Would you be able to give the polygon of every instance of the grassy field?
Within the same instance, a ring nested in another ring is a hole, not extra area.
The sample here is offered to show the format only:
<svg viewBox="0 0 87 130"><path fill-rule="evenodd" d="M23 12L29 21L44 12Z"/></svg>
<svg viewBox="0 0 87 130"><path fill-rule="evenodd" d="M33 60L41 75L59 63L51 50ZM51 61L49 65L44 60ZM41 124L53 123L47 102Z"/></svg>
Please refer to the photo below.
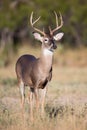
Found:
<svg viewBox="0 0 87 130"><path fill-rule="evenodd" d="M17 59L21 54L30 53L39 56L40 51L39 47L34 49L23 46L25 47L21 48L18 54L14 59L14 60L11 65L5 68L4 67L0 68L0 130L87 130L87 49L81 48L83 49L73 50L68 50L64 51L61 47L54 55L54 56L53 79L48 86L48 90L46 98L45 113L44 119L41 119L41 117L36 117L34 122L33 125L30 121L29 114L29 106L27 100L27 89L26 92L25 115L25 119L23 120L22 118L20 104L20 97L19 90L17 86L17 82L15 72L15 63Z"/></svg>

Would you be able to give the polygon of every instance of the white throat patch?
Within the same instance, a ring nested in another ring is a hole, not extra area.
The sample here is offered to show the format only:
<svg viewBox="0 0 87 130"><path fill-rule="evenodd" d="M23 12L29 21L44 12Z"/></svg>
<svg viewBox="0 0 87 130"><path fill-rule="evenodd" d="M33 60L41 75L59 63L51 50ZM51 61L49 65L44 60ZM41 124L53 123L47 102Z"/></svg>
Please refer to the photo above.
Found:
<svg viewBox="0 0 87 130"><path fill-rule="evenodd" d="M53 52L47 49L44 49L43 51L44 55L53 55Z"/></svg>

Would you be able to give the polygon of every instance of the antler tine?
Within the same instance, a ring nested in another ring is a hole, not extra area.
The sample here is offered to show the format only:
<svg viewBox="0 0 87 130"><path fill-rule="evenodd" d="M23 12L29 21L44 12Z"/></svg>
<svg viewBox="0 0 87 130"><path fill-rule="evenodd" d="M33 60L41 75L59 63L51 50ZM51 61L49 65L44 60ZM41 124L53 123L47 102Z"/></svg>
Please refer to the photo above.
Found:
<svg viewBox="0 0 87 130"><path fill-rule="evenodd" d="M51 36L53 34L50 26L49 25L49 30Z"/></svg>
<svg viewBox="0 0 87 130"><path fill-rule="evenodd" d="M42 16L38 17L33 23L33 13L32 11L30 18L30 22L31 26L35 29L34 30L42 34L42 35L46 35L45 34L44 32L40 30L35 27L34 26L35 23L38 22L41 17Z"/></svg>
<svg viewBox="0 0 87 130"><path fill-rule="evenodd" d="M63 21L61 13L59 11L60 17L60 21L61 19L60 27L58 24L58 19L57 14L54 10L54 12L56 19L56 28L49 32L52 34L62 27L63 25ZM51 30L51 29L50 28L50 30Z"/></svg>
<svg viewBox="0 0 87 130"><path fill-rule="evenodd" d="M38 21L39 21L39 20L41 16L39 17L33 22L33 12L31 13L30 22L32 26Z"/></svg>
<svg viewBox="0 0 87 130"><path fill-rule="evenodd" d="M58 19L57 14L54 10L54 12L56 19L56 25L58 28Z"/></svg>
<svg viewBox="0 0 87 130"><path fill-rule="evenodd" d="M63 19L61 13L62 12L59 12L60 16L61 24L61 28L63 25Z"/></svg>

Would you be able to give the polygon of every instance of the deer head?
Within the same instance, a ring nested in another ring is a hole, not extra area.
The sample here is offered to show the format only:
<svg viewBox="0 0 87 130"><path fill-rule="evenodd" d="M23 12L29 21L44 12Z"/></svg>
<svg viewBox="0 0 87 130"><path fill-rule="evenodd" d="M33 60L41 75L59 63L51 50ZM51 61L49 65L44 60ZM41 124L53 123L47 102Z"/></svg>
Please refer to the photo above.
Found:
<svg viewBox="0 0 87 130"><path fill-rule="evenodd" d="M55 36L55 32L59 30L63 25L63 21L61 13L60 14L60 18L61 22L59 26L58 23L58 18L56 13L54 10L54 12L56 19L56 28L52 30L50 26L49 27L49 33L50 31L49 35L44 32L44 28L43 31L39 30L38 28L34 27L34 24L39 21L40 17L38 17L34 22L33 19L33 11L31 14L30 19L30 23L32 27L36 32L33 32L33 34L35 38L36 39L40 41L41 43L42 41L42 46L50 51L54 52L52 51L57 48L57 46L55 42L56 41L58 41L63 37L64 33L63 32L59 33L58 32Z"/></svg>

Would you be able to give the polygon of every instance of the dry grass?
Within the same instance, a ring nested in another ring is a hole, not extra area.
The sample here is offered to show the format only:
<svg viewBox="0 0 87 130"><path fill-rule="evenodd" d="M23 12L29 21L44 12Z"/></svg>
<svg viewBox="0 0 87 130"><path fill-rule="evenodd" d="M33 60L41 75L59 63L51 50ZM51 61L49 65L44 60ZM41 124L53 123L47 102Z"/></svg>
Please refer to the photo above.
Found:
<svg viewBox="0 0 87 130"><path fill-rule="evenodd" d="M15 70L14 71L15 66L14 65L18 56L25 53L30 53L39 56L39 53L38 48L32 49L33 48L28 49L28 47L23 47L25 48L21 48L19 52L17 57L15 58L14 59L13 64L6 68L0 68L0 130L37 130L35 129L42 130L87 130L87 66L87 59L86 61L87 55L87 49L81 48L83 49L77 50L68 50L64 52L62 51L64 50L59 49L59 52L56 52L54 62L55 62L53 72L53 78L50 84L49 85L46 100L45 114L44 119L36 115L35 120L33 124L30 122L29 115L29 107L27 101L27 97L26 95L25 114L25 119L23 120L22 118L20 104L20 97L16 79ZM26 94L27 96L27 92L26 90Z"/></svg>

